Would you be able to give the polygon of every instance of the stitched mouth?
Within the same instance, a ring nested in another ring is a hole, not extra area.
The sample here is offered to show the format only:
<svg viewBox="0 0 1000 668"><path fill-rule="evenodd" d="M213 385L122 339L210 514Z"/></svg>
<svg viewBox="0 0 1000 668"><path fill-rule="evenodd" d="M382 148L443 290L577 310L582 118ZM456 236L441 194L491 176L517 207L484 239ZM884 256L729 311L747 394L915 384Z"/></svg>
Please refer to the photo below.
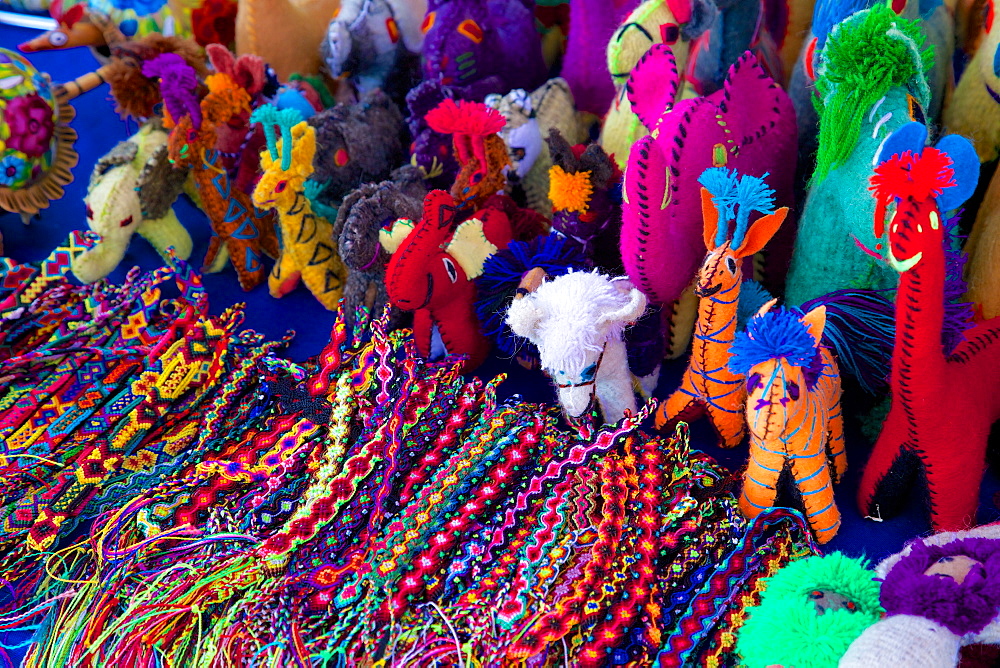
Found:
<svg viewBox="0 0 1000 668"><path fill-rule="evenodd" d="M419 306L413 307L407 307L408 310L416 311L427 306L432 298L433 286L434 286L433 275L427 275L428 285L425 299ZM401 305L405 305L408 300L404 300L400 300Z"/></svg>
<svg viewBox="0 0 1000 668"><path fill-rule="evenodd" d="M700 285L696 286L694 290L695 295L700 298L709 297L714 295L720 291L722 287L721 283L712 286L708 288L705 288Z"/></svg>

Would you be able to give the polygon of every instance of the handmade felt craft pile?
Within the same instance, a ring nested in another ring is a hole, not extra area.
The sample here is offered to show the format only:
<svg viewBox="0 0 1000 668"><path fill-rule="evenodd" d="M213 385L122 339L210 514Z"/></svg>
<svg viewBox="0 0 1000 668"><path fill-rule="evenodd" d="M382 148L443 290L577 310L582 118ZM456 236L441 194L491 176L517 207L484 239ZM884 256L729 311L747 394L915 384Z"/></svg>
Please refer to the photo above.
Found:
<svg viewBox="0 0 1000 668"><path fill-rule="evenodd" d="M100 67L60 84L19 55L0 49L0 207L32 226L54 225L43 211L70 186L77 159L70 101L105 83L130 130L76 174L91 174L71 238L40 263L24 262L16 246L0 262L0 628L21 631L28 666L593 665L901 666L923 651L935 667L986 659L1000 614L995 534L977 526L992 429L1000 417L1000 237L994 218L1000 191L1000 39L991 0L727 2L719 0L170 0L58 0L47 8L59 27L21 45L25 52L89 45ZM335 318L328 345L295 362L284 357L290 339L240 330L244 305L211 315L203 273L281 308L297 289L316 311L281 310L281 324L315 328L311 312ZM934 535L871 570L862 543L819 554L849 522L878 528L921 500ZM135 232L153 247L165 266L126 271Z"/></svg>

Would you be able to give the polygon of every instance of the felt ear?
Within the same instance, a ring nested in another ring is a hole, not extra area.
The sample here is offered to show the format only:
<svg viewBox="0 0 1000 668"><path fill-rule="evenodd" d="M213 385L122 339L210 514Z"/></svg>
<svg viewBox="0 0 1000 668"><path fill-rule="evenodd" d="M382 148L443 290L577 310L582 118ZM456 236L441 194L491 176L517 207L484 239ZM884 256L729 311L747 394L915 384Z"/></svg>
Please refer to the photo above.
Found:
<svg viewBox="0 0 1000 668"><path fill-rule="evenodd" d="M674 55L670 47L664 44L655 44L640 60L632 72L626 84L626 90L632 109L646 128L653 130L663 114L673 106L679 84L679 78Z"/></svg>
<svg viewBox="0 0 1000 668"><path fill-rule="evenodd" d="M761 316L767 313L777 304L778 300L776 298L768 301L763 304L757 312L756 316Z"/></svg>
<svg viewBox="0 0 1000 668"><path fill-rule="evenodd" d="M83 19L86 9L85 3L81 3L73 6L60 16L60 22L70 28Z"/></svg>
<svg viewBox="0 0 1000 668"><path fill-rule="evenodd" d="M980 162L977 154L970 141L961 135L954 134L945 136L937 143L936 148L947 154L952 161L956 186L944 189L941 195L936 198L939 209L943 213L956 209L971 197L977 186L980 173Z"/></svg>
<svg viewBox="0 0 1000 668"><path fill-rule="evenodd" d="M390 229L383 229L379 231L379 241L382 246L388 253L393 254L413 230L415 225L414 220L404 219L399 219L394 222Z"/></svg>
<svg viewBox="0 0 1000 668"><path fill-rule="evenodd" d="M807 326L810 333L818 345L821 341L822 335L826 320L826 306L820 305L805 314L802 319Z"/></svg>
<svg viewBox="0 0 1000 668"><path fill-rule="evenodd" d="M534 295L529 295L524 298L513 301L508 309L505 321L516 335L533 341L537 339L539 325L543 318L543 314Z"/></svg>
<svg viewBox="0 0 1000 668"><path fill-rule="evenodd" d="M467 278L473 280L482 274L485 261L498 251L497 247L488 240L483 232L484 222L476 217L465 221L459 225L445 249L445 251L455 259L462 268ZM482 213L484 217L492 212L487 210Z"/></svg>
<svg viewBox="0 0 1000 668"><path fill-rule="evenodd" d="M924 124L917 122L911 122L902 126L885 139L879 154L876 164L882 163L895 155L900 155L908 150L918 154L923 150L927 140L927 129Z"/></svg>
<svg viewBox="0 0 1000 668"><path fill-rule="evenodd" d="M704 243L708 251L714 250L716 246L715 240L718 229L719 213L712 200L712 194L704 187L700 189L701 197L701 204L703 221L704 225L703 230Z"/></svg>
<svg viewBox="0 0 1000 668"><path fill-rule="evenodd" d="M748 230L740 247L733 252L738 259L748 257L760 251L775 234L786 217L789 211L788 207L782 207L771 214L763 216L753 223Z"/></svg>
<svg viewBox="0 0 1000 668"><path fill-rule="evenodd" d="M121 142L98 160L92 172L90 182L91 186L105 174L116 166L127 164L131 162L136 158L139 146L133 141L126 140Z"/></svg>
<svg viewBox="0 0 1000 668"><path fill-rule="evenodd" d="M158 147L147 160L140 173L137 180L137 190L144 217L154 220L164 217L182 190L188 174L188 169L175 169L168 161L168 147L164 144Z"/></svg>
<svg viewBox="0 0 1000 668"><path fill-rule="evenodd" d="M620 278L612 281L612 285L621 293L627 296L627 301L619 308L603 314L598 318L598 324L611 323L622 323L626 324L633 323L641 317L647 307L647 299L645 295L633 286L627 278Z"/></svg>
<svg viewBox="0 0 1000 668"><path fill-rule="evenodd" d="M681 36L688 41L693 40L712 27L720 10L712 0L679 0L676 4L684 3L690 5L688 22L677 21L682 24L681 29ZM675 12L675 2L668 2L668 7L678 16L679 7Z"/></svg>

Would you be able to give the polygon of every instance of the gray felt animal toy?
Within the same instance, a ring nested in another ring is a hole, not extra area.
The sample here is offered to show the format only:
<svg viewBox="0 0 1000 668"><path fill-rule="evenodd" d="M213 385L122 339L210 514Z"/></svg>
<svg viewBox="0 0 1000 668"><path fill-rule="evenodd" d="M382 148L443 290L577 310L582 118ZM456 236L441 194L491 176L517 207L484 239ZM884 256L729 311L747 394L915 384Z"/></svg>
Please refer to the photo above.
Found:
<svg viewBox="0 0 1000 668"><path fill-rule="evenodd" d="M385 268L390 256L379 243L379 231L387 224L399 219L420 220L423 210L423 199L427 191L424 172L419 168L407 164L393 172L391 180L364 184L347 196L339 209L334 225L334 233L338 239L338 248L342 259L350 270L343 294L343 311L348 324L353 325L356 308L363 303L375 317L380 316L388 301L385 284ZM390 322L391 330L402 326L404 314L394 307Z"/></svg>
<svg viewBox="0 0 1000 668"><path fill-rule="evenodd" d="M308 122L316 128L317 148L312 179L320 185L317 197L325 205L334 206L361 184L380 181L389 177L393 169L407 162L407 133L402 114L386 94L378 90L364 96L356 104L339 104L312 117Z"/></svg>

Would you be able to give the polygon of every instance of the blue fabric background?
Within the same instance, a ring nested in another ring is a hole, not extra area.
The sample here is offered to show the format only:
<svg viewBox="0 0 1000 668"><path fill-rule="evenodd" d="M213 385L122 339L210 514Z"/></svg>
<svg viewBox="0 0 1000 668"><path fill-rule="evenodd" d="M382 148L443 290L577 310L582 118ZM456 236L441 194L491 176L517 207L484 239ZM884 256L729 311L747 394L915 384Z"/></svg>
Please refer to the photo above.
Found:
<svg viewBox="0 0 1000 668"><path fill-rule="evenodd" d="M43 259L51 249L64 240L71 229L86 229L83 199L90 171L98 158L137 129L134 123L126 123L116 114L107 86L103 86L72 102L78 114L72 124L80 136L76 145L80 160L64 198L42 212L40 217L25 227L17 215L0 212L0 231L3 235L6 254L22 262ZM247 303L245 326L277 339L291 328L297 333L287 355L299 361L320 352L327 341L333 317L302 287L279 301L270 297L264 285L247 294L239 288L234 271L230 268L218 274L203 276L210 297L212 312L217 314L234 303ZM848 449L850 468L846 481L837 490L837 501L843 515L842 529L826 549L879 559L898 550L906 540L930 531L918 489L905 515L878 524L861 518L853 501L859 477L870 447L852 426L848 424ZM519 395L528 401L553 401L553 395L548 380L539 374L527 372L513 362L493 358L476 374L488 378L500 373L510 374L500 389L503 396ZM97 67L97 62L85 48L64 51L32 54L29 58L38 69L50 73L54 81L66 81ZM198 265L204 256L210 234L207 218L183 197L175 209L195 241L193 260ZM704 423L692 429L692 446L708 452L733 469L742 466L746 457L745 446L729 452L717 449ZM152 269L162 264L159 257L143 239L136 238L112 280L120 280L131 265ZM992 472L988 472L982 489L979 522L984 523L1000 520L994 496L1000 489L1000 482ZM0 25L0 46L10 49L36 34L32 31ZM665 367L657 395L663 396L676 386L684 363L674 363ZM962 448L962 434L955 434L955 448ZM1 640L5 645L15 639L9 636Z"/></svg>

